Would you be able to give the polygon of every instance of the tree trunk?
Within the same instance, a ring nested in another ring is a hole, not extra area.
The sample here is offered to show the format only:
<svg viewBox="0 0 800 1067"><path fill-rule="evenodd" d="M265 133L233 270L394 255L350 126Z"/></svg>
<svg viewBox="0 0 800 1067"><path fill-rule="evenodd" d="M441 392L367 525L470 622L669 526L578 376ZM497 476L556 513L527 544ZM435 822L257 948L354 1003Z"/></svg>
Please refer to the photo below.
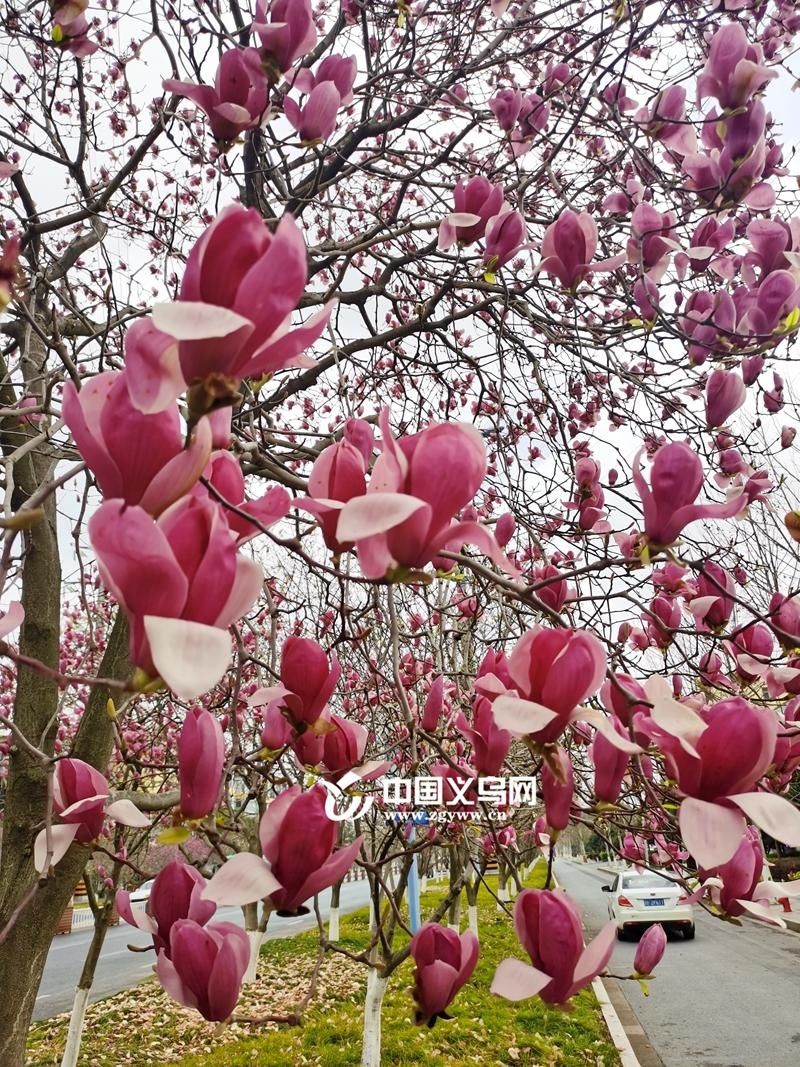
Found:
<svg viewBox="0 0 800 1067"><path fill-rule="evenodd" d="M338 942L340 935L340 900L342 879L331 887L331 899L329 912L328 933L328 940L331 942Z"/></svg>
<svg viewBox="0 0 800 1067"><path fill-rule="evenodd" d="M461 918L461 893L459 892L453 900L449 908L448 919L448 924L450 928L459 931ZM459 880L461 875L460 864L460 857L456 849L452 849L450 857L450 884L451 890Z"/></svg>
<svg viewBox="0 0 800 1067"><path fill-rule="evenodd" d="M388 979L381 976L380 972L377 967L370 967L368 971L366 996L365 996L361 1067L381 1067L381 1027L382 1005Z"/></svg>
<svg viewBox="0 0 800 1067"><path fill-rule="evenodd" d="M0 949L0 1062L3 1067L24 1067L26 1038L50 944L59 921L90 854L90 849L74 845L18 916ZM9 766L0 876L0 929L4 928L35 882L32 856L33 842L42 824L47 802L46 771L22 750L11 751ZM21 651L55 667L58 663L58 612L60 608L60 579L53 524L51 541L41 551L50 556L48 563L33 546L26 560L22 591L27 615L20 642ZM27 736L39 739L52 719L54 729L46 735L44 744L52 748L56 720L58 688L29 669L20 669L14 719ZM104 770L111 754L113 730L105 707L110 694L104 686L92 691L70 754ZM128 671L127 626L123 616L117 615L99 671L102 676L122 677ZM48 605L54 593L56 605ZM34 527L32 541L39 535ZM44 520L39 527L50 525Z"/></svg>
<svg viewBox="0 0 800 1067"><path fill-rule="evenodd" d="M94 931L77 985L70 1021L65 1051L61 1063L61 1067L76 1067L78 1060L85 1020L85 1015L97 965L108 929L114 902L109 902L95 918Z"/></svg>
<svg viewBox="0 0 800 1067"><path fill-rule="evenodd" d="M479 937L478 917L478 909L476 905L470 904L468 907L468 927L471 932L475 934L476 937Z"/></svg>

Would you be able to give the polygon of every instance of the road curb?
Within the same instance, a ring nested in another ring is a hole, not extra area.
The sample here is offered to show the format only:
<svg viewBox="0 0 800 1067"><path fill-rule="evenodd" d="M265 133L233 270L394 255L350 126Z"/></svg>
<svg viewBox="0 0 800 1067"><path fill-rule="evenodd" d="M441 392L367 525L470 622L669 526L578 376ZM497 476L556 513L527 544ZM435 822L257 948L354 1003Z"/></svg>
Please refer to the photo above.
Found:
<svg viewBox="0 0 800 1067"><path fill-rule="evenodd" d="M592 987L599 1004L611 1038L619 1054L621 1067L642 1067L629 1039L626 1031L611 1001L602 979L598 977L592 983Z"/></svg>

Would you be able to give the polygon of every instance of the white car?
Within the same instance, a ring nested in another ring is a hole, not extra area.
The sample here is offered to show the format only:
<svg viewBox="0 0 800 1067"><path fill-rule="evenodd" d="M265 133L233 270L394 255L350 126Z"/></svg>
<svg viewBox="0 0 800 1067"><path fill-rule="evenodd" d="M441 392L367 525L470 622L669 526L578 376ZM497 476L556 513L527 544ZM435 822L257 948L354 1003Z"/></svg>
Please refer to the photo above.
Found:
<svg viewBox="0 0 800 1067"><path fill-rule="evenodd" d="M130 899L131 903L135 903L142 904L146 903L149 898L154 882L154 878L143 883L130 893Z"/></svg>
<svg viewBox="0 0 800 1067"><path fill-rule="evenodd" d="M692 940L695 936L693 905L685 903L685 897L681 886L658 874L628 870L618 874L611 885L603 885L602 890L608 893L608 917L616 922L618 939L624 940L629 932L635 932L655 923L660 923L667 929L681 930L685 939Z"/></svg>

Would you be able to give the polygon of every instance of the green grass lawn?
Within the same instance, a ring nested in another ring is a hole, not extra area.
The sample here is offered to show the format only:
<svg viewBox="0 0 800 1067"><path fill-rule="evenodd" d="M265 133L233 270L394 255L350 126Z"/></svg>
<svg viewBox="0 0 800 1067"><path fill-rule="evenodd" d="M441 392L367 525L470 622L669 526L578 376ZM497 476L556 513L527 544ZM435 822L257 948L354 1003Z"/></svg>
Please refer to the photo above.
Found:
<svg viewBox="0 0 800 1067"><path fill-rule="evenodd" d="M233 1025L215 1039L213 1026L173 1002L152 982L94 1005L89 1014L80 1067L149 1067L166 1063L196 1067L357 1067L360 1057L364 971L359 965L337 954L324 964L319 981L319 995L306 1012L303 1027ZM390 978L383 1009L383 1065L454 1067L465 1063L533 1067L617 1067L619 1061L592 993L588 989L573 1001L572 1010L550 1009L537 998L514 1005L490 995L489 988L497 962L509 955L526 958L515 938L510 918L498 910L490 893L482 887L479 902L481 957L473 977L451 1006L452 1021L441 1021L432 1029L414 1026L411 994L413 961L409 960ZM316 958L316 935L308 933L264 945L257 986L248 988L237 1012L243 1015L285 1014L305 992ZM59 1062L68 1023L64 1016L33 1027L29 1047L28 1067L42 1067ZM357 952L369 942L367 909L342 918L340 945ZM444 886L431 885L422 900L423 919L442 898ZM537 885L544 872L540 864L527 884Z"/></svg>

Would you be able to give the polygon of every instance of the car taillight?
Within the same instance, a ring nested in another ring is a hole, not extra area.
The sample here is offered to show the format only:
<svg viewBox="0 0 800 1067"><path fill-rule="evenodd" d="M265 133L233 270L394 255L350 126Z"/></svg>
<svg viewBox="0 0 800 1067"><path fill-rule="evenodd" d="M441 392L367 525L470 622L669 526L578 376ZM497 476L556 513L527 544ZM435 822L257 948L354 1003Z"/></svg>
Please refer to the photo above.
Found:
<svg viewBox="0 0 800 1067"><path fill-rule="evenodd" d="M626 907L633 907L633 905L626 896L619 896L617 902L619 906Z"/></svg>
<svg viewBox="0 0 800 1067"><path fill-rule="evenodd" d="M679 896L678 900L678 904L684 904L688 903L688 897L684 896Z"/></svg>

